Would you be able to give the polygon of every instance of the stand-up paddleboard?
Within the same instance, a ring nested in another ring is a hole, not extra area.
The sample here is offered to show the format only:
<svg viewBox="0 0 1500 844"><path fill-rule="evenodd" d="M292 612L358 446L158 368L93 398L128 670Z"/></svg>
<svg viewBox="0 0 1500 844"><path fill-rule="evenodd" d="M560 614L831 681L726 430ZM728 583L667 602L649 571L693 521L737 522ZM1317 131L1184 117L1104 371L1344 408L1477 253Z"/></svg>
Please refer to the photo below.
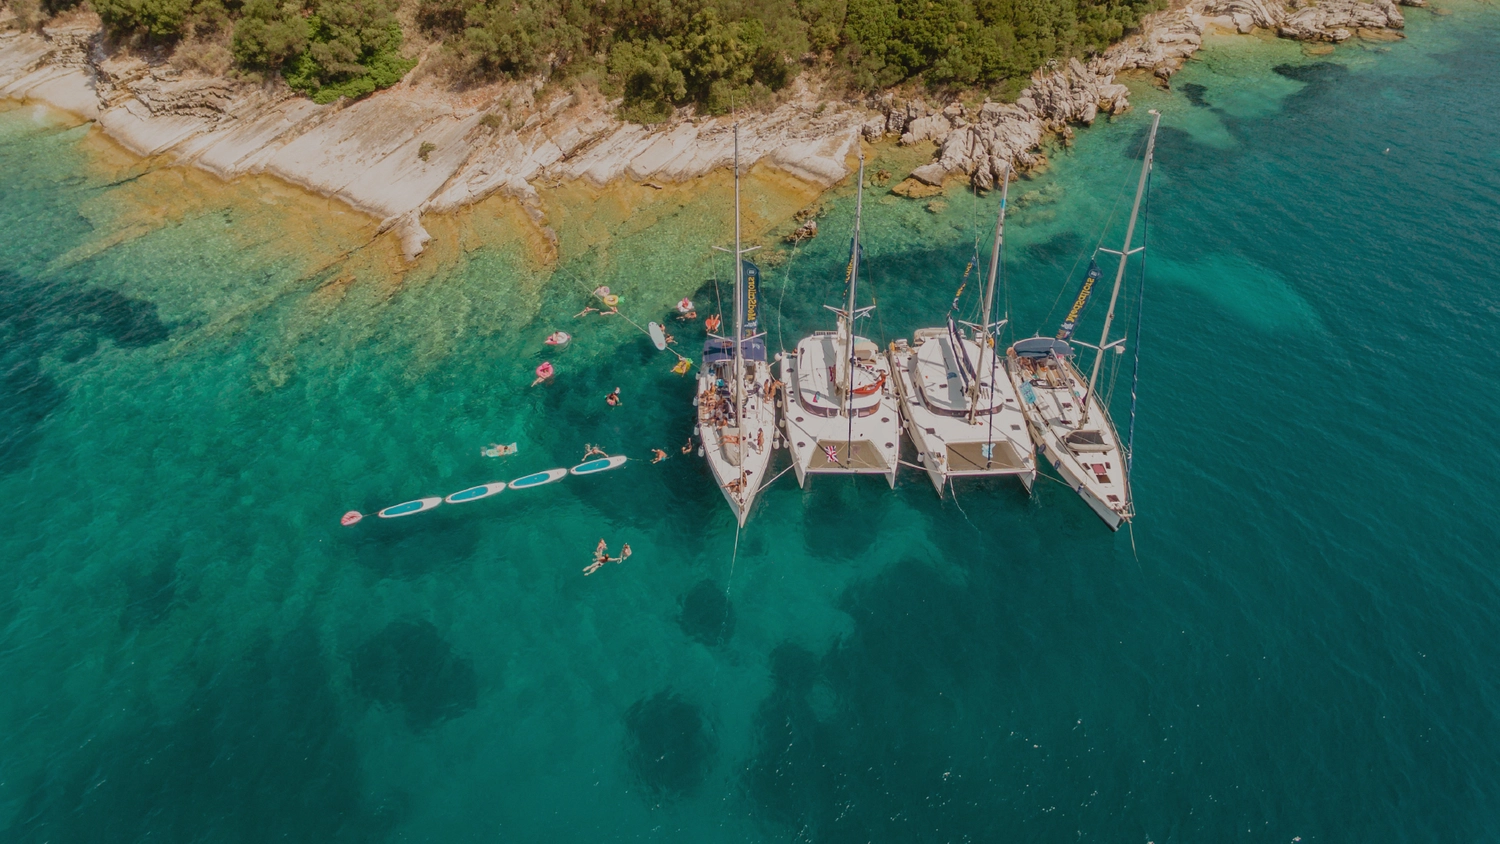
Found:
<svg viewBox="0 0 1500 844"><path fill-rule="evenodd" d="M620 455L588 461L574 467L568 471L574 475L586 475L611 470L624 464L627 460L626 456Z"/></svg>
<svg viewBox="0 0 1500 844"><path fill-rule="evenodd" d="M559 480L567 476L569 470L558 468L536 473L511 481L509 485L511 489L516 490L545 485Z"/></svg>
<svg viewBox="0 0 1500 844"><path fill-rule="evenodd" d="M381 518L396 518L426 511L435 508L444 501L439 497L429 497L397 504L378 511L377 515Z"/></svg>
<svg viewBox="0 0 1500 844"><path fill-rule="evenodd" d="M651 339L658 350L666 350L666 342L664 330L662 326L654 321L648 324L648 332Z"/></svg>
<svg viewBox="0 0 1500 844"><path fill-rule="evenodd" d="M452 494L445 498L444 502L450 504L461 503L479 500L499 493L506 489L506 482L493 482L469 488Z"/></svg>

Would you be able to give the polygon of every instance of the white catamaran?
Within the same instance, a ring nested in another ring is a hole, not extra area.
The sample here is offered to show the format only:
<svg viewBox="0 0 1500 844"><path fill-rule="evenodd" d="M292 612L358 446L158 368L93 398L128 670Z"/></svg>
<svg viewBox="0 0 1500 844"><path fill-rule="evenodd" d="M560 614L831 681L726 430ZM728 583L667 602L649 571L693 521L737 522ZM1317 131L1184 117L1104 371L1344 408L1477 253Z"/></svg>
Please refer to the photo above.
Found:
<svg viewBox="0 0 1500 844"><path fill-rule="evenodd" d="M777 432L772 392L773 377L767 358L764 333L758 333L759 269L742 257L753 249L742 249L740 234L740 190L738 162L738 127L736 123L734 173L735 180L734 301L735 319L733 337L711 335L706 339L695 399L702 452L734 513L740 526L744 525L769 468Z"/></svg>
<svg viewBox="0 0 1500 844"><path fill-rule="evenodd" d="M1104 357L1112 348L1122 354L1124 338L1110 343L1109 335L1129 257L1146 247L1131 248L1136 223L1152 166L1154 146L1160 115L1155 110L1123 247L1119 251L1100 249L1119 256L1119 264L1098 347L1073 340L1096 351L1087 384L1073 362L1072 334L1077 319L1100 273L1093 265L1075 304L1056 338L1035 337L1016 342L1009 351L1010 370L1040 452L1061 477L1114 531L1134 517L1130 487L1129 444L1123 446L1103 401L1097 394L1098 378Z"/></svg>
<svg viewBox="0 0 1500 844"><path fill-rule="evenodd" d="M880 474L893 486L898 465L900 425L897 405L890 382L890 365L875 343L854 333L856 320L874 308L856 309L856 296L861 256L859 244L864 166L861 155L858 178L859 186L845 309L830 308L838 315L837 331L819 331L801 341L794 352L781 354L780 373L785 400L783 418L787 442L799 484L805 486L808 474Z"/></svg>
<svg viewBox="0 0 1500 844"><path fill-rule="evenodd" d="M939 496L952 477L1016 475L1029 492L1037 475L1032 445L1014 386L991 338L1007 321L991 322L1003 235L1009 176L1007 167L979 324L970 324L971 335L966 338L950 311L946 327L917 329L911 343L898 339L889 352L906 429Z"/></svg>

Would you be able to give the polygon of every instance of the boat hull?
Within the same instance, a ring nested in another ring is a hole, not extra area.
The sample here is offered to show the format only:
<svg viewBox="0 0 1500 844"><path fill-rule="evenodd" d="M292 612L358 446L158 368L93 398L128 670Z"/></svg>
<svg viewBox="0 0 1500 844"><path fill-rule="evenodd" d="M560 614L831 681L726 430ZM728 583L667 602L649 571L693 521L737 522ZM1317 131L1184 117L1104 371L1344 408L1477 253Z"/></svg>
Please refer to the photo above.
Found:
<svg viewBox="0 0 1500 844"><path fill-rule="evenodd" d="M1133 508L1123 455L1115 429L1106 409L1094 395L1083 397L1085 380L1070 361L1051 359L1046 364L1054 370L1042 373L1034 365L1028 371L1012 352L1010 371L1040 455L1112 531L1133 518ZM1069 447L1064 438L1087 434L1095 440L1077 448ZM1081 428L1085 400L1087 404L1088 429ZM1027 378L1027 372L1048 377Z"/></svg>
<svg viewBox="0 0 1500 844"><path fill-rule="evenodd" d="M733 368L721 364L722 372L711 365L701 369L698 382L697 417L703 455L738 524L743 527L768 476L777 438L776 413L774 402L765 398L772 382L769 366L765 361L746 361L747 374L754 387L744 401L744 418L731 425L721 414L729 411L734 403L716 387L721 375L731 375Z"/></svg>
<svg viewBox="0 0 1500 844"><path fill-rule="evenodd" d="M1028 424L1015 397L1014 386L993 355L980 355L978 343L967 340L969 358L981 360L980 369L983 373L987 361L992 384L983 395L985 413L978 424L969 424L965 415L953 416L968 404L961 385L941 385L950 403L946 414L930 408L922 393L924 378L955 379L957 366L943 344L952 344L945 329L926 329L916 332L916 347L894 346L888 354L895 379L903 427L917 449L920 462L940 498L945 488L954 478L1016 476L1028 492L1032 489L1037 472Z"/></svg>
<svg viewBox="0 0 1500 844"><path fill-rule="evenodd" d="M856 398L854 417L835 408L849 406L834 397L834 387L825 373L837 353L832 347L839 344L835 332L818 332L800 342L796 353L783 356L780 363L780 378L783 401L782 426L799 485L805 487L810 476L818 474L880 475L893 489L898 468L901 423L888 360L877 353L868 355L861 364L873 386ZM874 347L867 339L855 337L856 347Z"/></svg>

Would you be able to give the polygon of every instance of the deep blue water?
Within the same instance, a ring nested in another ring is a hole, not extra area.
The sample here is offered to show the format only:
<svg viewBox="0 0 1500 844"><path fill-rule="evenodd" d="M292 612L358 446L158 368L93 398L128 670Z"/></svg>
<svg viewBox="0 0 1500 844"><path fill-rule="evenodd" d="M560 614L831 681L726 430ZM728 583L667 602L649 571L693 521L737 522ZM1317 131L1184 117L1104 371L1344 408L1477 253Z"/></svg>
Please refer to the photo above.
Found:
<svg viewBox="0 0 1500 844"><path fill-rule="evenodd" d="M1496 579L1500 306L1500 18L1490 6L1455 6L1451 17L1411 9L1408 40L1310 55L1289 42L1218 38L1162 92L1138 80L1134 111L1053 151L1050 169L1013 185L1005 291L1015 335L1056 330L1094 242L1118 238L1150 107L1164 111L1149 212L1135 485L1136 528L1112 535L1061 485L967 484L942 503L916 471L889 492L879 480L775 484L741 535L701 464L676 452L690 432L690 386L621 319L575 318L588 288L609 283L641 323L686 294L710 302L726 268L707 249L729 233L724 184L659 196L636 210L559 193L551 212L561 240L555 266L538 261L514 216L486 207L445 225L424 264L398 277L357 216L258 181L230 184L120 159L85 128L15 103L0 111L0 589L0 825L5 841L1135 841L1472 842L1500 837L1500 585ZM885 340L940 321L997 203L953 189L937 204L866 193L869 332ZM766 250L769 342L776 349L829 322L822 305L838 298L854 195L847 185L824 197L823 235L803 248ZM399 520L338 527L337 516L577 462L586 441L640 458L659 445L673 458ZM783 218L807 199L750 178L749 214ZM631 561L586 578L580 572L599 536L634 547ZM1129 354L1113 391L1116 419L1128 415ZM549 355L539 340L558 327L578 335L571 348ZM517 441L522 451L500 462L478 455L482 444ZM558 364L555 384L527 387L544 357ZM894 169L911 157L875 150Z"/></svg>

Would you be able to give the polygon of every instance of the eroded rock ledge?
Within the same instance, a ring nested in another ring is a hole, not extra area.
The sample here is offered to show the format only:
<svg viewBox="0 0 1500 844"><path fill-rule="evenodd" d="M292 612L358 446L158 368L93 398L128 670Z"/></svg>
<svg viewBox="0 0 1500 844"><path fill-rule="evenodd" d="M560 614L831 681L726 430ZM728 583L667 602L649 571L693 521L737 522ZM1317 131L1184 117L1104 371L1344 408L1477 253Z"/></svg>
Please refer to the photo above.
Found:
<svg viewBox="0 0 1500 844"><path fill-rule="evenodd" d="M499 192L518 197L544 232L548 229L535 184L561 180L679 182L728 166L734 152L730 118L684 119L649 128L616 120L616 102L581 102L572 94L536 103L537 84L522 84L474 98L407 82L353 103L317 105L278 86L185 75L170 64L107 50L96 26L76 24L45 29L42 34L0 33L0 97L40 101L96 121L111 137L141 156L169 155L227 178L262 172L348 203L383 220L380 230L396 230L408 259L415 259L429 238L420 221L423 213L451 211ZM1167 80L1199 47L1209 25L1242 32L1264 27L1289 38L1338 42L1361 30L1398 31L1405 23L1393 0L1294 0L1291 6L1258 0L1194 0L1187 6L1152 15L1139 32L1086 63L1075 59L1040 69L1014 104L987 103L975 110L956 103L940 107L886 96L861 105L822 102L802 79L785 105L741 122L741 161L747 166L762 162L824 188L846 178L856 139L896 135L904 145L934 140L940 151L895 189L907 194L936 189L946 178L963 176L988 189L1007 163L1025 170L1039 163L1035 151L1045 136L1129 108L1128 90L1114 78L1125 70L1146 69Z"/></svg>

